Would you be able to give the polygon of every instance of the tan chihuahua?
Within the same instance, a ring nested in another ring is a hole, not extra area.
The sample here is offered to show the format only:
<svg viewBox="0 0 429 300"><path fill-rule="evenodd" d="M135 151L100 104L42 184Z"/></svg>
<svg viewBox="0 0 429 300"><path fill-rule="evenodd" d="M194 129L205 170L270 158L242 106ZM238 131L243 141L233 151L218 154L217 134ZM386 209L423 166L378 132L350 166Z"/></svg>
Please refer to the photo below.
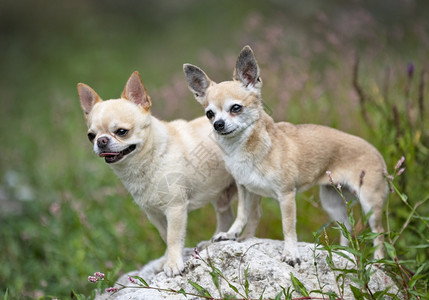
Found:
<svg viewBox="0 0 429 300"><path fill-rule="evenodd" d="M213 203L217 217L217 232L227 231L233 220L233 215L230 200L236 192L236 186L232 176L226 171L220 148L207 137L212 130L210 122L204 117L189 122L178 120L169 123L161 121L150 114L151 101L137 71L129 79L120 99L102 101L95 91L85 84L79 83L77 87L81 105L87 122L89 140L94 144L93 149L98 156L103 157L119 178L138 204L143 208L149 219L156 227L167 246L166 254L159 268L169 276L174 276L185 270L182 255L185 237L188 211L198 208L209 202ZM255 226L249 236L254 233Z"/></svg>
<svg viewBox="0 0 429 300"><path fill-rule="evenodd" d="M372 211L369 221L372 231L380 234L374 241L374 245L378 246L374 254L377 259L383 257L382 243L383 239L382 213L383 205L388 193L388 186L384 177L385 163L379 152L365 140L328 127L309 124L299 125L283 122L276 123L263 109L261 93L262 82L259 75L259 68L251 47L245 46L238 57L232 81L227 81L216 84L198 67L188 64L183 65L190 89L205 109L206 115L213 125L216 138L221 149L227 168L232 174L241 190L245 189L256 194L277 199L280 205L284 238L284 247L282 260L293 266L300 261L297 245L296 224L296 211L295 194L316 185L320 185L320 197L322 205L333 219L344 224L350 230L346 206L343 200L332 185L342 184L343 190L357 195L366 214ZM214 240L234 239L241 231L247 222L252 201L247 201L237 213L237 217L229 231L215 235ZM341 245L347 245L347 239L341 236ZM253 197L244 197L238 201L245 200Z"/></svg>

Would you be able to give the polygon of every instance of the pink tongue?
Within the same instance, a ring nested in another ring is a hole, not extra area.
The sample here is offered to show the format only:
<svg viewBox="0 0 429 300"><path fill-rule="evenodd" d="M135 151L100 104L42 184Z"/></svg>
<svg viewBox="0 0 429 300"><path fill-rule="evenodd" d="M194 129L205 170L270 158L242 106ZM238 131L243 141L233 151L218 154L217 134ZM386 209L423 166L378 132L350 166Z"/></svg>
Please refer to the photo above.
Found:
<svg viewBox="0 0 429 300"><path fill-rule="evenodd" d="M121 153L101 153L100 152L99 157L112 156L116 156L120 154Z"/></svg>

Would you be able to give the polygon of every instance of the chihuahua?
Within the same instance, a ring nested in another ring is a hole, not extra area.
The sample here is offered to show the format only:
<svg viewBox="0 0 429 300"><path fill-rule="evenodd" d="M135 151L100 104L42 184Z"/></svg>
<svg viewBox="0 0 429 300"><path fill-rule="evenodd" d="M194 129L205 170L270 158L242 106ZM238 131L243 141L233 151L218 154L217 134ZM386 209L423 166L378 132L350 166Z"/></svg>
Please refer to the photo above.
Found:
<svg viewBox="0 0 429 300"><path fill-rule="evenodd" d="M297 245L295 194L316 185L320 185L320 197L322 205L333 219L344 224L350 232L346 203L336 189L339 183L344 194L353 194L358 197L365 213L371 213L369 223L372 231L378 234L374 241L376 248L374 258L383 258L382 242L383 238L382 213L383 205L388 193L388 184L384 177L385 163L380 153L370 144L361 138L327 127L310 124L296 125L285 122L275 123L271 117L264 111L261 94L262 82L258 65L251 47L245 46L239 55L233 75L233 81L215 83L198 67L188 64L184 64L184 72L187 78L189 88L197 100L205 109L205 114L214 127L215 137L222 151L226 166L236 180L239 189L266 197L277 199L281 210L284 245L282 260L293 266L301 263ZM235 239L249 219L248 213L251 209L253 197L241 197L238 201L250 200L237 213L236 219L228 231L219 233L213 238L216 240ZM347 245L347 239L341 236L341 245Z"/></svg>
<svg viewBox="0 0 429 300"><path fill-rule="evenodd" d="M77 87L81 105L88 127L88 138L93 144L93 151L104 160L113 170L137 203L142 207L148 218L156 227L167 246L167 250L160 263L159 270L163 269L167 276L174 276L184 271L183 253L188 211L201 207L210 201L214 205L217 218L217 232L227 231L234 219L230 201L237 191L233 177L226 171L220 148L211 140L207 138L212 130L210 122L204 117L188 122L181 120L170 122L161 121L150 114L151 100L142 82L138 72L134 72L127 82L120 99L102 101L95 91L83 83L79 83ZM256 225L249 229L247 235L253 235Z"/></svg>

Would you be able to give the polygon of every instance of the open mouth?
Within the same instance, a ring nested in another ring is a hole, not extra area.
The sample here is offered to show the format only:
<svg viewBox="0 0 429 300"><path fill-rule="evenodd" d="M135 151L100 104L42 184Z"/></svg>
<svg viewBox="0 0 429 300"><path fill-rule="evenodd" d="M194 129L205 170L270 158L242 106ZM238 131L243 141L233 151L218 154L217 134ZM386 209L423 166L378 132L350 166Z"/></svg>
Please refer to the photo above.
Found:
<svg viewBox="0 0 429 300"><path fill-rule="evenodd" d="M118 152L104 152L99 154L100 157L104 157L106 163L113 163L117 162L123 158L126 155L130 153L136 149L136 145L132 145L122 151Z"/></svg>

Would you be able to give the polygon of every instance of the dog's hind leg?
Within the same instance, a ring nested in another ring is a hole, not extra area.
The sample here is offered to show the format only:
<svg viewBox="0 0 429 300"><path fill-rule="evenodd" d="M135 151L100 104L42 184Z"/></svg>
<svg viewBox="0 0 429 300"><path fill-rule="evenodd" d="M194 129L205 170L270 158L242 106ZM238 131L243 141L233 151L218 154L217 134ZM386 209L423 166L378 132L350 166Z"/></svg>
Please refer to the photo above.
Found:
<svg viewBox="0 0 429 300"><path fill-rule="evenodd" d="M320 198L322 206L329 215L333 220L344 224L348 231L351 232L351 227L348 218L347 212L347 208L346 204L344 200L336 190L332 186L324 185L320 185ZM347 246L349 241L341 233L340 240L340 245Z"/></svg>
<svg viewBox="0 0 429 300"><path fill-rule="evenodd" d="M360 194L360 201L362 208L366 214L371 213L369 220L369 224L371 228L372 232L379 234L374 240L373 245L377 248L374 253L374 259L382 259L384 256L384 249L383 244L384 238L383 234L384 230L382 223L382 216L384 201L387 197L388 189L387 184L384 179L381 183L377 185L377 189L374 190L362 188Z"/></svg>

